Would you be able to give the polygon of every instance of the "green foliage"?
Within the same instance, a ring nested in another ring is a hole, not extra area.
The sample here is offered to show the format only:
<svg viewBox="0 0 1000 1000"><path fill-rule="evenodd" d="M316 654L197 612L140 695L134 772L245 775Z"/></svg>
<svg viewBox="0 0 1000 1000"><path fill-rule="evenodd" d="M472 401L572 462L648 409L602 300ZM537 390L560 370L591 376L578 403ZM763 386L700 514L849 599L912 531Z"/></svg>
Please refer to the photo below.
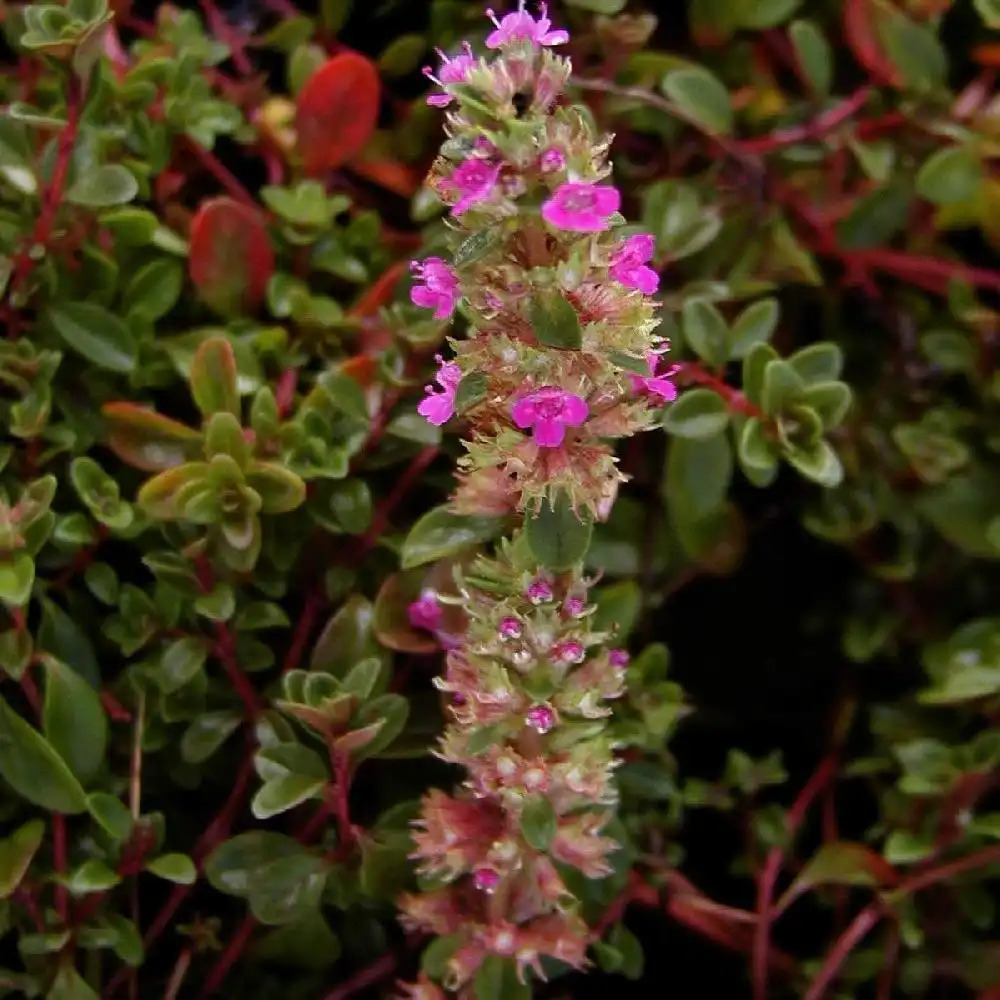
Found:
<svg viewBox="0 0 1000 1000"><path fill-rule="evenodd" d="M398 932L397 897L433 876L413 871L411 821L422 793L453 781L432 756L448 709L432 686L449 633L463 628L461 580L496 593L469 568L522 514L456 512L448 503L459 445L413 412L444 328L408 300L406 260L440 252L448 222L436 194L420 189L442 122L416 89L427 54L489 31L477 8L447 0L417 6L325 0L306 17L253 11L253 27L161 5L152 22L97 0L7 6L0 150L0 706L0 995L72 1000L128 996L129 981L176 996L319 997L371 972L376 989L415 964L421 943ZM768 996L805 996L823 974L845 996L868 995L880 977L899 997L996 990L1000 671L1000 482L995 349L999 191L990 29L1000 27L997 2L688 0L674 22L653 4L570 0L551 15L582 53L569 94L610 132L624 213L655 238L661 323L678 392L639 447L621 449L622 494L602 520L581 520L561 490L527 513L524 564L601 575L588 616L632 654L611 722L620 804L606 835L623 845L605 878L565 878L596 937L589 955L612 991L648 997L661 940L622 910L626 899L749 955L766 889L771 935L789 950L765 965ZM584 358L594 300L564 269L537 268L546 290L519 305L516 336ZM492 954L471 978L476 998L531 997L537 977ZM557 812L541 794L524 797L512 835L558 859ZM827 928L872 912L872 929L843 963ZM456 387L455 417L493 405L488 378L471 374ZM500 226L469 235L454 257L462 268L491 255L506 237ZM445 934L425 947L422 968L440 983L456 944ZM427 590L442 597L440 630L415 625L409 607ZM735 996L745 985L700 968L703 993ZM469 738L468 754L488 756L503 734L484 724ZM692 846L717 898L709 899L685 861ZM648 359L622 354L625 370L645 379ZM561 732L567 761L587 728Z"/></svg>

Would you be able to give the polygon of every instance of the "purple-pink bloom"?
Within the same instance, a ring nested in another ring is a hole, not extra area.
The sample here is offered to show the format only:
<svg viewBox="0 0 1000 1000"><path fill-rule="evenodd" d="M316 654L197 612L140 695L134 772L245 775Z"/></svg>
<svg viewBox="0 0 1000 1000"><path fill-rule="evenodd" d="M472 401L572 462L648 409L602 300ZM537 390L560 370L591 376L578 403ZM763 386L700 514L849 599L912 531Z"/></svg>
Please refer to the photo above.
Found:
<svg viewBox="0 0 1000 1000"><path fill-rule="evenodd" d="M599 232L609 229L608 217L619 210L620 194L614 186L571 182L565 182L556 189L552 197L544 202L541 209L542 216L550 225L563 230L579 232Z"/></svg>
<svg viewBox="0 0 1000 1000"><path fill-rule="evenodd" d="M540 167L545 172L555 172L563 169L566 164L566 158L564 153L559 147L550 147L543 152L540 158Z"/></svg>
<svg viewBox="0 0 1000 1000"><path fill-rule="evenodd" d="M526 595L531 603L536 604L544 603L552 600L553 594L550 582L540 577L533 580L529 585L526 591Z"/></svg>
<svg viewBox="0 0 1000 1000"><path fill-rule="evenodd" d="M610 664L614 667L621 669L626 668L630 661L629 654L624 649L616 648L610 650L608 654Z"/></svg>
<svg viewBox="0 0 1000 1000"><path fill-rule="evenodd" d="M417 408L417 412L434 425L440 426L446 423L454 413L456 392L461 378L461 370L456 362L444 363L438 355L439 369L434 379L440 387L440 391L436 391L433 385L425 386L426 395Z"/></svg>
<svg viewBox="0 0 1000 1000"><path fill-rule="evenodd" d="M407 611L410 624L414 627L434 633L439 627L442 616L442 609L438 600L437 593L431 589L423 589L421 593L419 599L409 604Z"/></svg>
<svg viewBox="0 0 1000 1000"><path fill-rule="evenodd" d="M529 726L539 733L544 734L550 731L553 727L555 723L555 712L547 705L536 705L529 710L527 714L526 720Z"/></svg>
<svg viewBox="0 0 1000 1000"><path fill-rule="evenodd" d="M633 388L638 393L645 393L657 396L664 402L670 402L677 398L677 389L671 379L680 369L676 364L658 375L657 370L660 358L656 353L648 353L646 358L650 376L641 376L630 373L629 378Z"/></svg>
<svg viewBox="0 0 1000 1000"><path fill-rule="evenodd" d="M439 86L444 87L448 84L464 83L477 62L469 41L462 42L463 51L454 57L449 57L440 49L435 49L442 61L437 76L428 65L423 68L424 75ZM446 92L441 94L433 94L427 97L427 104L438 107L444 107L452 102L452 95Z"/></svg>
<svg viewBox="0 0 1000 1000"><path fill-rule="evenodd" d="M588 417L589 408L585 400L580 396L554 386L543 386L518 399L512 407L512 417L516 426L522 429L533 428L533 440L540 447L552 448L558 447L563 443L566 427L576 427L582 425Z"/></svg>
<svg viewBox="0 0 1000 1000"><path fill-rule="evenodd" d="M475 888L486 893L492 893L500 882L500 876L493 868L478 868L473 874L473 880Z"/></svg>
<svg viewBox="0 0 1000 1000"><path fill-rule="evenodd" d="M473 205L486 199L491 193L496 185L501 167L482 158L472 157L460 164L451 175L450 182L461 196L451 210L454 215L461 215Z"/></svg>
<svg viewBox="0 0 1000 1000"><path fill-rule="evenodd" d="M434 256L422 261L413 261L410 266L417 280L424 283L413 286L410 294L411 300L414 304L424 308L434 309L434 318L441 320L449 318L454 310L459 297L458 282L456 274L442 258Z"/></svg>
<svg viewBox="0 0 1000 1000"><path fill-rule="evenodd" d="M518 638L522 635L523 630L520 620L513 616L506 616L500 621L499 631L501 638L507 639Z"/></svg>
<svg viewBox="0 0 1000 1000"><path fill-rule="evenodd" d="M612 277L625 286L637 289L647 295L655 293L659 285L659 276L655 270L644 265L653 258L655 251L655 240L650 234L638 234L630 237L617 246L612 255L609 271Z"/></svg>
<svg viewBox="0 0 1000 1000"><path fill-rule="evenodd" d="M492 8L486 11L487 16L492 20L496 28L486 39L486 47L495 49L507 44L522 41L528 41L535 45L550 46L565 44L569 39L568 32L561 29L551 30L552 23L547 14L547 3L539 3L539 17L537 21L524 10L524 0L519 0L518 11L506 15L498 22Z"/></svg>

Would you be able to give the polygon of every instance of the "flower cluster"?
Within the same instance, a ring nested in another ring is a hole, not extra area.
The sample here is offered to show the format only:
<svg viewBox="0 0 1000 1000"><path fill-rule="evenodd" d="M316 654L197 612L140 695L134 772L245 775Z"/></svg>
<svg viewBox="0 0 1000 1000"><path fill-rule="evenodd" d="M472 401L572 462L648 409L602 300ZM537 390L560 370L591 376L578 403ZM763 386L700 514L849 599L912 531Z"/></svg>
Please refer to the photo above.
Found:
<svg viewBox="0 0 1000 1000"><path fill-rule="evenodd" d="M437 426L458 415L469 429L454 506L460 512L534 510L565 492L576 510L586 509L599 518L607 515L622 477L615 462L611 441L650 427L659 406L674 397L670 368L657 372L659 357L670 346L656 334L654 242L650 235L623 232L619 191L608 181L608 138L594 135L588 117L556 102L569 75L569 61L549 50L568 41L567 32L553 29L543 4L537 19L522 7L495 22L486 44L498 54L478 60L468 44L429 76L442 88L428 100L447 109L448 140L427 182L450 207L453 260L432 257L414 265L413 302L445 321L461 301L469 326L464 339L451 341L455 357L442 364L418 411ZM456 414L458 386L468 380L461 414Z"/></svg>
<svg viewBox="0 0 1000 1000"><path fill-rule="evenodd" d="M467 429L453 508L457 513L534 515L545 504L561 504L581 517L607 518L621 480L611 443L652 425L661 406L676 396L652 297L658 287L652 236L624 231L620 192L608 182L607 139L593 134L587 117L557 101L570 73L569 62L549 50L568 41L567 32L553 28L543 4L535 18L522 5L499 20L485 42L497 55L478 60L469 44L428 75L440 88L428 101L447 110L447 140L428 184L450 208L453 258L431 257L414 265L413 302L446 321L458 308L469 323L464 338L453 338L417 411L438 427L457 417ZM629 657L595 626L582 567L555 573L541 567L524 531L456 575L457 598L426 591L408 607L411 625L435 635L448 655L438 686L446 700L447 725L438 756L465 769L465 780L456 795L435 789L425 797L413 841L424 889L401 900L405 924L453 942L443 986L467 998L481 964L492 955L511 959L521 975L543 976L545 958L582 968L592 937L566 880L569 871L599 879L610 872L609 855L619 846L604 832L617 797L611 777L616 761L606 724L611 702L622 694ZM442 636L442 602L460 602L468 621L463 634ZM441 998L439 986L425 978L405 988L409 997Z"/></svg>
<svg viewBox="0 0 1000 1000"><path fill-rule="evenodd" d="M588 582L578 571L557 575L538 572L522 535L516 535L493 559L479 558L468 577L491 582L488 591L459 579L459 599L469 618L466 633L448 652L446 671L435 683L447 697L449 722L438 755L465 768L467 778L455 796L436 789L426 796L414 840L420 871L437 885L401 900L406 924L457 940L448 964L447 987L461 990L491 953L511 957L522 973L530 967L540 977L545 955L581 968L590 938L560 871L571 867L594 879L607 874L615 842L602 833L615 800L612 746L602 721L610 714L609 702L622 694L628 655L607 645L612 636L593 627L594 606L588 602Z"/></svg>

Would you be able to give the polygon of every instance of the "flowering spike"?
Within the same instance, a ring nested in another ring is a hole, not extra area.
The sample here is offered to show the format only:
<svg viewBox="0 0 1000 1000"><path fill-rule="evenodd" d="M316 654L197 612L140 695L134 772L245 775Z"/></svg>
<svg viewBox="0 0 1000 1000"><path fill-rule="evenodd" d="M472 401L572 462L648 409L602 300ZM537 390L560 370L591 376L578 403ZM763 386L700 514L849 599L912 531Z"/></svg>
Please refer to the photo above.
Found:
<svg viewBox="0 0 1000 1000"><path fill-rule="evenodd" d="M446 109L448 140L427 183L451 209L452 263L433 256L415 265L412 301L442 320L452 315L460 297L469 328L449 343L455 355L439 368L417 411L435 425L454 417L459 384L465 385L461 416L468 427L452 509L461 514L510 516L567 498L571 510L606 520L621 482L612 442L653 426L660 404L674 398L673 369L657 370L668 343L656 333L654 239L647 235L621 236L621 193L609 182L608 139L594 134L587 116L556 104L570 74L569 60L550 51L569 37L553 27L544 3L533 17L521 3L494 23L485 45L496 54L478 61L468 45L426 75L441 89L427 100ZM605 877L616 843L603 833L615 802L613 740L604 722L623 691L628 657L596 623L581 564L555 573L539 564L523 529L455 574L467 622L464 633L442 639L435 596L423 594L409 609L413 625L434 631L446 652L446 668L434 682L445 700L447 723L437 755L464 769L465 779L453 795L435 789L425 797L413 836L419 871L437 880L437 888L404 896L400 906L407 928L455 939L442 985L467 997L482 963L493 955L511 958L523 980L529 969L541 977L545 957L581 969L592 936L561 873L570 867L589 879ZM544 798L555 822L544 850L525 837L525 812ZM421 979L410 994L438 998L433 984Z"/></svg>

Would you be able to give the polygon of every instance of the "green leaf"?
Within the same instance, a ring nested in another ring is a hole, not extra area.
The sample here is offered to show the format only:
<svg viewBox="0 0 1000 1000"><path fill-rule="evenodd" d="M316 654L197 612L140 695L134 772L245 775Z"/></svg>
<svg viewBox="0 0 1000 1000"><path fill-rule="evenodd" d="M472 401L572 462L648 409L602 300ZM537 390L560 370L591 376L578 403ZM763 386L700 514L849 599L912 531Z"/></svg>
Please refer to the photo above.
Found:
<svg viewBox="0 0 1000 1000"><path fill-rule="evenodd" d="M65 200L73 204L94 208L100 208L126 204L135 198L139 190L138 183L132 173L125 167L119 164L104 164L84 174L66 191Z"/></svg>
<svg viewBox="0 0 1000 1000"><path fill-rule="evenodd" d="M566 0L566 5L572 7L607 16L614 16L620 13L625 7L628 0Z"/></svg>
<svg viewBox="0 0 1000 1000"><path fill-rule="evenodd" d="M127 807L117 797L105 792L94 792L87 796L87 808L90 814L103 830L119 842L123 841L130 835L133 825L133 818Z"/></svg>
<svg viewBox="0 0 1000 1000"><path fill-rule="evenodd" d="M78 780L51 744L38 732L30 726L0 697L0 774L17 793L32 803L54 812L74 815L87 809L86 795Z"/></svg>
<svg viewBox="0 0 1000 1000"><path fill-rule="evenodd" d="M491 540L501 533L503 521L496 517L473 516L453 514L445 505L433 509L418 519L411 529L402 546L400 560L403 569L408 569L458 554L468 548Z"/></svg>
<svg viewBox="0 0 1000 1000"><path fill-rule="evenodd" d="M788 450L785 456L788 462L800 472L803 476L820 485L831 488L840 484L843 478L843 467L839 457L827 440L822 440L808 450L795 448Z"/></svg>
<svg viewBox="0 0 1000 1000"><path fill-rule="evenodd" d="M8 555L0 561L0 600L9 606L20 607L27 603L30 598L35 578L35 562L27 552L19 551Z"/></svg>
<svg viewBox="0 0 1000 1000"><path fill-rule="evenodd" d="M253 958L262 962L279 966L316 972L326 970L336 962L341 955L342 947L338 938L331 930L326 920L318 910L311 910L290 922L267 933L252 949ZM350 936L349 930L345 936Z"/></svg>
<svg viewBox="0 0 1000 1000"><path fill-rule="evenodd" d="M790 17L801 4L803 0L751 0L743 3L743 9L740 21L740 27L757 30L764 30L776 27Z"/></svg>
<svg viewBox="0 0 1000 1000"><path fill-rule="evenodd" d="M461 414L485 398L488 382L484 372L474 371L463 376L456 391L454 403L456 413Z"/></svg>
<svg viewBox="0 0 1000 1000"><path fill-rule="evenodd" d="M130 373L136 369L138 348L132 333L119 318L100 305L90 302L68 302L48 307L46 314L47 320L67 345L79 354L99 367L120 373Z"/></svg>
<svg viewBox="0 0 1000 1000"><path fill-rule="evenodd" d="M243 720L240 713L230 710L220 710L212 712L202 712L193 720L181 738L180 749L182 758L188 763L199 764L210 758L239 727Z"/></svg>
<svg viewBox="0 0 1000 1000"><path fill-rule="evenodd" d="M159 661L159 670L156 676L157 682L163 691L169 693L176 691L193 679L202 669L207 659L208 649L205 641L195 636L185 636L170 643L164 650Z"/></svg>
<svg viewBox="0 0 1000 1000"><path fill-rule="evenodd" d="M169 313L178 301L183 285L184 271L180 262L169 258L162 258L151 262L137 271L127 285L123 298L123 309L129 314L139 314L153 323Z"/></svg>
<svg viewBox="0 0 1000 1000"><path fill-rule="evenodd" d="M452 264L456 270L460 270L484 256L496 244L497 234L494 228L484 227L466 238L457 248L453 256Z"/></svg>
<svg viewBox="0 0 1000 1000"><path fill-rule="evenodd" d="M693 388L684 392L679 399L664 411L662 425L667 432L679 437L694 439L703 439L713 437L723 431L729 422L729 412L725 402L718 394L707 388Z"/></svg>
<svg viewBox="0 0 1000 1000"><path fill-rule="evenodd" d="M888 56L901 72L910 88L919 93L927 93L944 87L948 71L948 56L930 25L918 24L896 10L889 10L879 24L881 37Z"/></svg>
<svg viewBox="0 0 1000 1000"><path fill-rule="evenodd" d="M686 341L700 358L715 368L726 364L729 351L729 334L728 327L721 313L714 304L702 299L692 299L685 302L682 311L682 329Z"/></svg>
<svg viewBox="0 0 1000 1000"><path fill-rule="evenodd" d="M671 441L663 489L672 514L684 521L697 520L709 516L724 504L732 480L733 464L732 450L725 435L721 434L711 439L696 441L681 438Z"/></svg>
<svg viewBox="0 0 1000 1000"><path fill-rule="evenodd" d="M809 384L829 382L838 378L843 368L843 352L839 346L830 342L819 342L800 349L787 360L804 382Z"/></svg>
<svg viewBox="0 0 1000 1000"><path fill-rule="evenodd" d="M150 243L158 225L158 220L155 214L145 209L133 208L120 208L101 214L100 223L111 232L115 240L126 246L145 246Z"/></svg>
<svg viewBox="0 0 1000 1000"><path fill-rule="evenodd" d="M912 864L923 860L933 854L937 848L933 837L901 829L891 831L885 842L884 853L886 860L890 863L896 865Z"/></svg>
<svg viewBox="0 0 1000 1000"><path fill-rule="evenodd" d="M702 127L710 133L728 134L732 132L734 119L729 93L717 77L705 68L692 66L668 73L662 83L663 92L676 104L679 111L685 118Z"/></svg>
<svg viewBox="0 0 1000 1000"><path fill-rule="evenodd" d="M856 250L877 247L888 242L906 226L912 201L911 189L905 183L891 181L874 190L860 200L845 219L837 225L838 240L845 249Z"/></svg>
<svg viewBox="0 0 1000 1000"><path fill-rule="evenodd" d="M63 962L60 966L56 975L46 995L46 1000L99 1000L99 996L71 964Z"/></svg>
<svg viewBox="0 0 1000 1000"><path fill-rule="evenodd" d="M277 514L290 512L298 507L305 501L306 487L304 482L299 476L277 463L267 462L252 462L246 473L246 484L258 493L262 502L261 511L265 514Z"/></svg>
<svg viewBox="0 0 1000 1000"><path fill-rule="evenodd" d="M179 853L167 853L154 858L146 862L144 866L145 870L159 877L177 884L186 885L193 884L197 878L197 869L191 858L185 854Z"/></svg>
<svg viewBox="0 0 1000 1000"><path fill-rule="evenodd" d="M51 746L69 766L81 783L86 783L95 776L103 764L108 738L107 718L97 692L78 674L65 664L51 656L44 656L43 661L46 679L43 712L43 730Z"/></svg>
<svg viewBox="0 0 1000 1000"><path fill-rule="evenodd" d="M531 303L530 319L535 335L539 342L547 346L560 349L579 350L582 344L582 333L577 311L569 301L557 290L536 294Z"/></svg>
<svg viewBox="0 0 1000 1000"><path fill-rule="evenodd" d="M237 367L232 345L224 337L210 337L201 344L195 354L190 370L190 387L195 402L202 414L206 417L218 412L227 412L240 417L240 400L237 379Z"/></svg>
<svg viewBox="0 0 1000 1000"><path fill-rule="evenodd" d="M522 809L520 819L520 827L522 833L529 844L539 850L546 851L557 830L557 818L553 807L549 799L543 796L536 796L527 800Z"/></svg>
<svg viewBox="0 0 1000 1000"><path fill-rule="evenodd" d="M821 29L812 20L797 20L790 25L789 34L795 51L795 55L813 90L818 96L826 96L830 91L833 75L833 51Z"/></svg>
<svg viewBox="0 0 1000 1000"><path fill-rule="evenodd" d="M802 378L794 366L787 361L778 359L769 361L764 369L761 397L761 407L766 415L775 416L790 404L798 399L804 387Z"/></svg>
<svg viewBox="0 0 1000 1000"><path fill-rule="evenodd" d="M9 898L18 887L43 840L45 831L45 823L39 819L33 819L22 825L8 837L0 842L0 900Z"/></svg>
<svg viewBox="0 0 1000 1000"><path fill-rule="evenodd" d="M973 0L973 5L986 26L992 29L1000 29L1000 0Z"/></svg>
<svg viewBox="0 0 1000 1000"><path fill-rule="evenodd" d="M924 162L917 174L916 181L916 190L919 195L936 205L949 205L968 201L976 195L983 181L983 166L980 157L968 145L940 148Z"/></svg>
<svg viewBox="0 0 1000 1000"><path fill-rule="evenodd" d="M288 774L266 781L253 797L250 810L257 819L266 819L284 812L309 799L316 797L326 784L326 777L318 778L297 774Z"/></svg>
<svg viewBox="0 0 1000 1000"><path fill-rule="evenodd" d="M849 409L852 401L852 394L850 388L846 383L837 381L815 383L806 388L802 398L803 403L815 411L821 418L824 430L829 430L841 424Z"/></svg>
<svg viewBox="0 0 1000 1000"><path fill-rule="evenodd" d="M71 872L66 881L69 891L76 896L81 896L96 892L103 892L113 887L121 881L120 876L105 863L97 859L92 858L85 861Z"/></svg>
<svg viewBox="0 0 1000 1000"><path fill-rule="evenodd" d="M583 511L574 511L566 494L560 491L554 503L544 503L536 516L528 518L525 523L525 537L533 554L542 565L558 572L569 570L584 558L589 547L593 528L592 519Z"/></svg>
<svg viewBox="0 0 1000 1000"><path fill-rule="evenodd" d="M519 980L516 966L513 960L490 954L481 965L475 977L473 985L475 1000L530 1000L532 992L530 987Z"/></svg>
<svg viewBox="0 0 1000 1000"><path fill-rule="evenodd" d="M740 313L728 333L728 356L733 359L743 359L756 344L769 342L777 326L780 312L777 300L773 298L766 298L750 305Z"/></svg>

